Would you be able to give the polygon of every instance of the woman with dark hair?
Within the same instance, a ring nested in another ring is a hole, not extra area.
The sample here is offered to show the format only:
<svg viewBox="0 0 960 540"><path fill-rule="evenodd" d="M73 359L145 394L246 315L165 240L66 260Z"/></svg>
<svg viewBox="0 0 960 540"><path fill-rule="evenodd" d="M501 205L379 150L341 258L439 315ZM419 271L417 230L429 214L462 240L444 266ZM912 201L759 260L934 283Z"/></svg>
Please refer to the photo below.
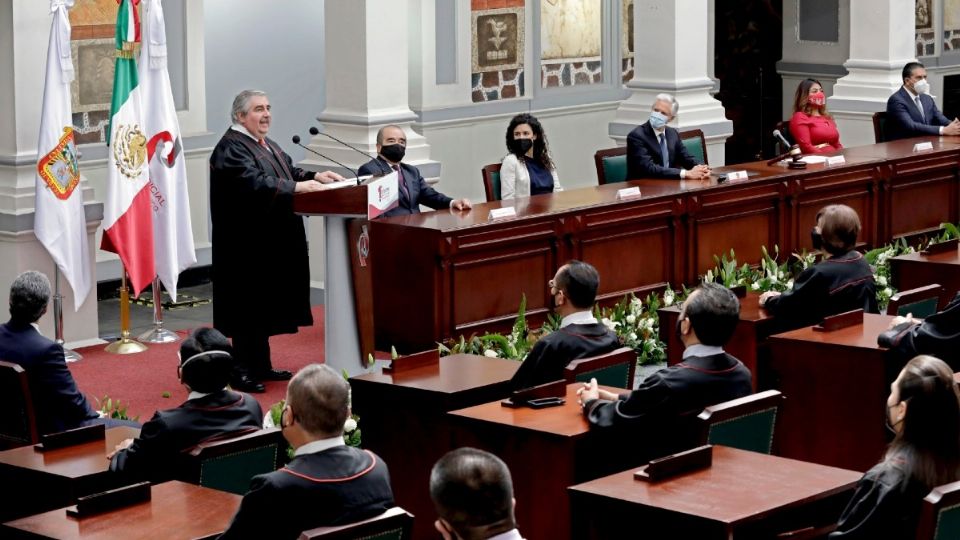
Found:
<svg viewBox="0 0 960 540"><path fill-rule="evenodd" d="M932 356L918 356L909 361L892 385L886 412L888 425L896 434L883 460L868 471L860 481L852 499L840 518L837 530L828 537L833 540L873 539L904 540L915 538L922 500L932 488L960 479L960 398L952 371L946 363Z"/></svg>
<svg viewBox="0 0 960 540"><path fill-rule="evenodd" d="M505 200L559 191L563 189L559 182L555 166L550 156L546 135L539 121L532 115L525 113L516 116L511 120L506 133L506 144L509 154L502 160L500 173L501 191L501 199Z"/></svg>
<svg viewBox="0 0 960 540"><path fill-rule="evenodd" d="M812 232L814 248L824 250L830 256L821 262L802 271L797 277L791 289L782 293L771 291L763 293L760 298L760 305L777 318L778 327L785 329L797 328L817 324L827 316L857 309L870 313L878 313L875 284L872 270L862 254L854 249L861 226L859 218L855 210L845 205L830 205L823 208L817 216L817 223Z"/></svg>
<svg viewBox="0 0 960 540"><path fill-rule="evenodd" d="M831 115L827 112L825 95L819 81L812 79L806 79L799 84L795 93L793 108L794 113L790 121L790 133L804 154L823 153L830 153L842 149L839 138L837 127Z"/></svg>

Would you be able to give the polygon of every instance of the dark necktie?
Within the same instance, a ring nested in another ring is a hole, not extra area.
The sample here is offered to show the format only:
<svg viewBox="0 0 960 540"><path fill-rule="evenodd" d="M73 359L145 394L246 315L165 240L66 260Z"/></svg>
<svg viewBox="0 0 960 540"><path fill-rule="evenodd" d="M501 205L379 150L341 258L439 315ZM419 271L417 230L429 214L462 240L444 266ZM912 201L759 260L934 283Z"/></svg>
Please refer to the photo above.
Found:
<svg viewBox="0 0 960 540"><path fill-rule="evenodd" d="M410 197L409 194L402 171L399 165L393 165L392 168L397 172L399 189L405 198L409 201Z"/></svg>
<svg viewBox="0 0 960 540"><path fill-rule="evenodd" d="M668 154L666 141L665 132L659 136L660 142L660 146L662 158L662 163L663 167L669 167L669 158Z"/></svg>

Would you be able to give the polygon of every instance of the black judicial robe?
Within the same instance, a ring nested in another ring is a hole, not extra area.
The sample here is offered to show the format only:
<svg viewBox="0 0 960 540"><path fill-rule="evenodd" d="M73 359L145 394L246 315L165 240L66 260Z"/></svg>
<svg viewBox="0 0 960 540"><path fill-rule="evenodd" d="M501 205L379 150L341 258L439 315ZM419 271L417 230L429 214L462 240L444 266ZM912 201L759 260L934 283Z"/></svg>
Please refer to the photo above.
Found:
<svg viewBox="0 0 960 540"><path fill-rule="evenodd" d="M605 354L613 351L620 347L617 335L599 322L591 324L571 324L541 338L533 347L513 377L511 383L513 388L518 390L562 379L564 378L564 369L571 361Z"/></svg>
<svg viewBox="0 0 960 540"><path fill-rule="evenodd" d="M294 167L291 159L271 138L266 140L273 152L262 147L246 135L229 128L215 148L210 159L210 189L212 226L213 298L214 327L229 336L245 333L264 335L295 333L298 327L313 325L310 307L310 278L306 237L302 218L293 213L292 206L296 182L313 179L314 173Z"/></svg>
<svg viewBox="0 0 960 540"><path fill-rule="evenodd" d="M638 447L638 452L651 459L693 447L697 442L694 418L706 407L752 394L751 373L737 358L725 353L703 357L692 356L675 365L667 367L648 376L635 391L620 395L617 401L609 401L600 399L587 401L583 406L583 412L592 427L637 426L634 435L626 444Z"/></svg>
<svg viewBox="0 0 960 540"><path fill-rule="evenodd" d="M932 315L919 324L907 323L898 326L899 333L893 338L890 353L897 359L900 367L915 356L924 354L934 356L948 363L955 372L960 370L960 293L942 311Z"/></svg>
<svg viewBox="0 0 960 540"><path fill-rule="evenodd" d="M778 319L777 323L780 328L797 328L817 324L828 316L862 308L867 313L879 313L876 297L876 289L872 270L861 253L852 250L846 254L831 257L802 271L795 281L793 289L766 301L764 308Z"/></svg>
<svg viewBox="0 0 960 540"><path fill-rule="evenodd" d="M250 395L225 389L199 398L187 401L173 409L157 411L151 419L143 425L140 433L131 446L114 454L109 467L113 471L128 474L137 479L164 480L174 476L169 467L175 463L180 452L207 440L236 433L261 429L263 420L263 413L257 400Z"/></svg>
<svg viewBox="0 0 960 540"><path fill-rule="evenodd" d="M326 450L296 457L284 468L271 473L255 476L230 526L220 539L296 539L302 531L322 526L334 526L352 523L375 516L394 506L394 502L387 467L379 457L371 452L347 446L339 446Z"/></svg>
<svg viewBox="0 0 960 540"><path fill-rule="evenodd" d="M876 539L893 540L913 540L916 536L916 532L923 499L931 490L919 482L908 477L895 459L877 465L870 469L859 482L852 498L839 520L837 530L829 535L829 540L872 540Z"/></svg>

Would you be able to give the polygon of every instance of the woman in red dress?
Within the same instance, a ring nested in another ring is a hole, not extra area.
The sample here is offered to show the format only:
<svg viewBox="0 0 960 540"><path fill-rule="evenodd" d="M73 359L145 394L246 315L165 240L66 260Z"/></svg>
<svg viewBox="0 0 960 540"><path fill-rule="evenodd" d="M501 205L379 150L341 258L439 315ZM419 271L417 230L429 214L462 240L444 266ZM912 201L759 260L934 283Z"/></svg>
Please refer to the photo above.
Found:
<svg viewBox="0 0 960 540"><path fill-rule="evenodd" d="M797 88L794 100L794 113L790 121L790 133L804 154L831 153L841 149L837 127L831 115L826 111L826 99L819 81L812 79L804 79Z"/></svg>

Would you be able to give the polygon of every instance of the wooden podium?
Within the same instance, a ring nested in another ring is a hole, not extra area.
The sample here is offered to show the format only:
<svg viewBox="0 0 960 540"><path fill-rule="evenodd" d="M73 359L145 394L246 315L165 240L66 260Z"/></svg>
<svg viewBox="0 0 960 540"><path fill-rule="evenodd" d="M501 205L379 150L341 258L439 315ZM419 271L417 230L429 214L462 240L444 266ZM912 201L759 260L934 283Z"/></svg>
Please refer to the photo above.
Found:
<svg viewBox="0 0 960 540"><path fill-rule="evenodd" d="M335 189L296 194L294 198L294 213L306 216L321 216L324 221L324 267L324 321L325 363L338 370L345 369L352 375L362 371L367 355L374 351L373 329L372 279L367 258L369 246L367 227L368 202L367 185L354 185Z"/></svg>

